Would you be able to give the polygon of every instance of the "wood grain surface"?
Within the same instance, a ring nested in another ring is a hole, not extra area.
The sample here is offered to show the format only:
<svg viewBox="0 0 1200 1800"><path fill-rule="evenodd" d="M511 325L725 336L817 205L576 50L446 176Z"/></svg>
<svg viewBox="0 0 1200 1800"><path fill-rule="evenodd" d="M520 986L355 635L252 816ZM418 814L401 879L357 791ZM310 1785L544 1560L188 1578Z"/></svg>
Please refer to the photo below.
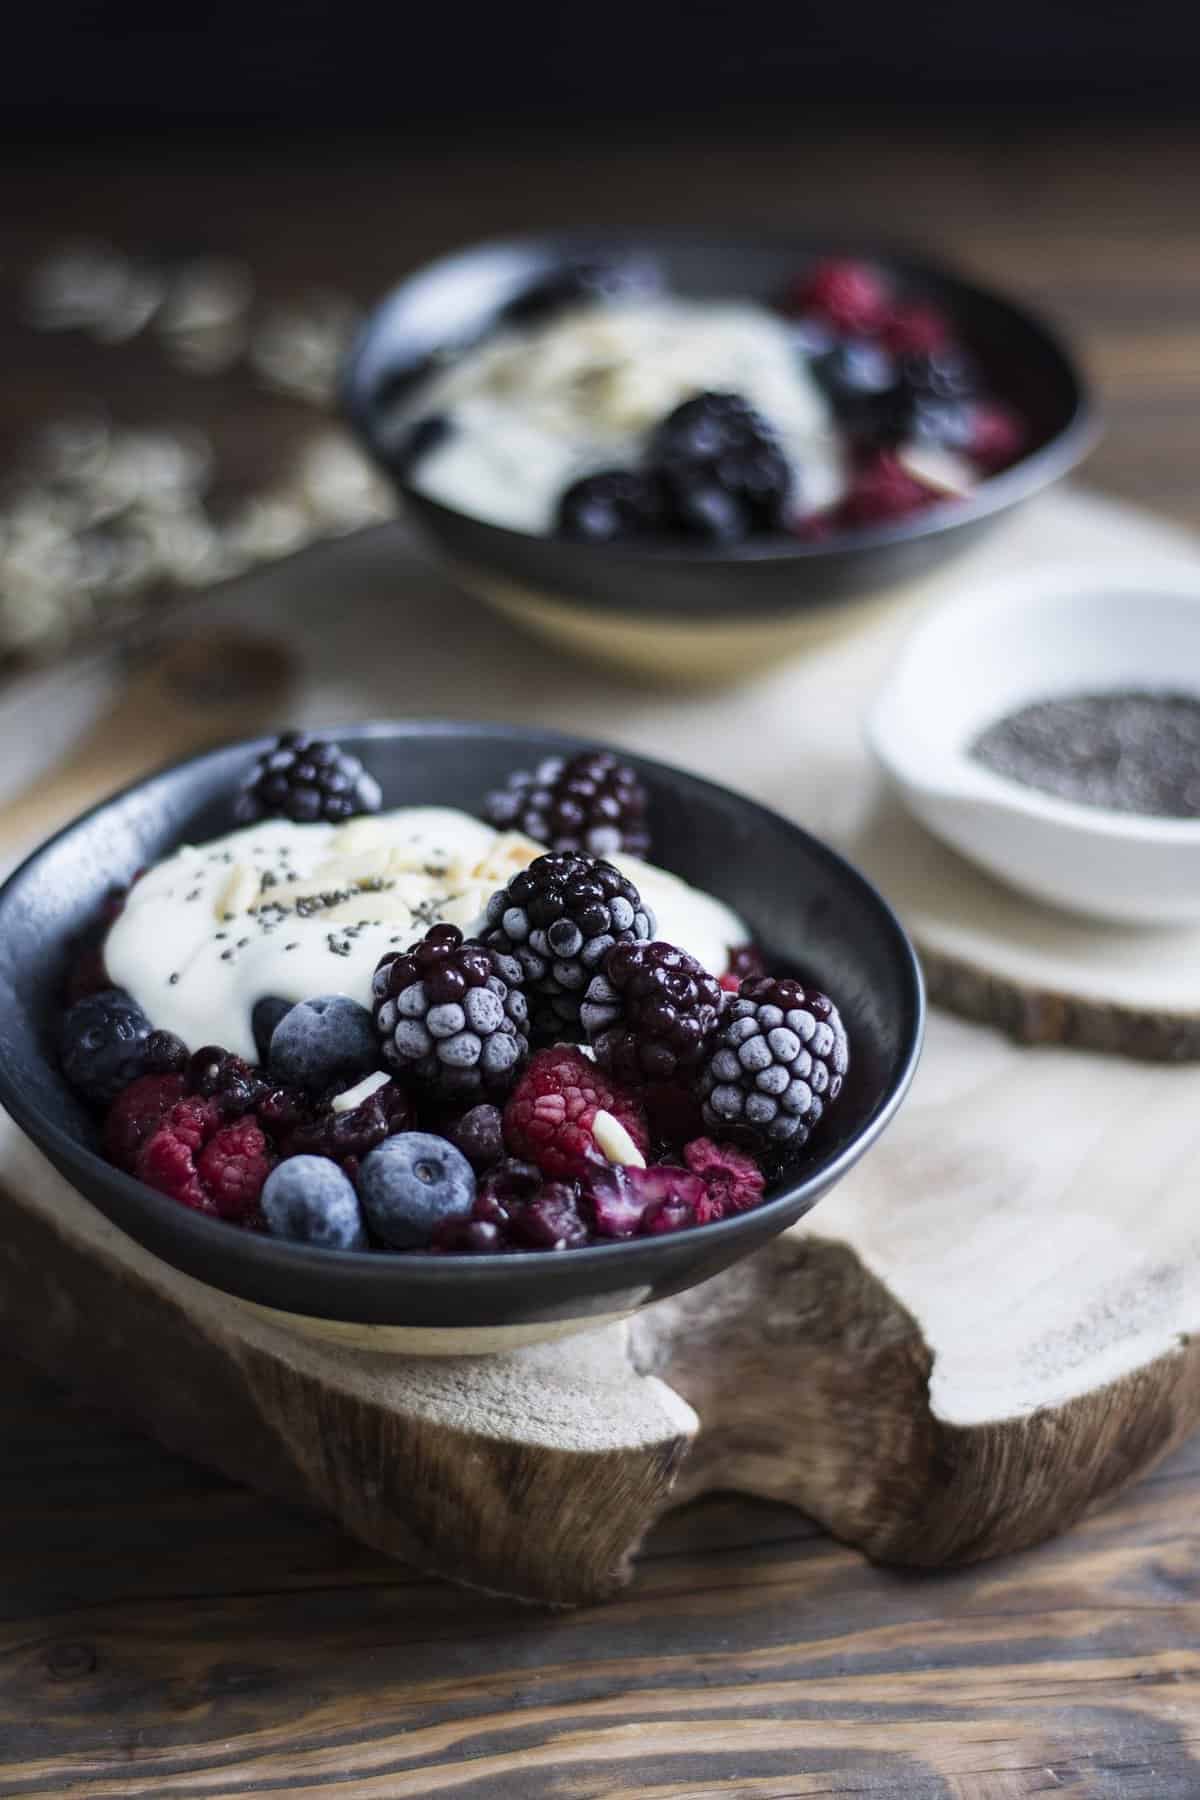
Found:
<svg viewBox="0 0 1200 1800"><path fill-rule="evenodd" d="M1200 1449L1195 1442L1066 1539L982 1568L933 1577L881 1573L784 1507L706 1499L669 1518L648 1541L633 1587L602 1608L552 1618L422 1580L307 1518L235 1488L74 1403L15 1361L0 1368L0 1789L4 1794L228 1800L245 1794L487 1797L639 1795L654 1800L882 1793L903 1800L995 1800L1057 1792L1119 1800L1194 1800L1200 1792ZM252 485L311 428L307 414L230 376L206 384L169 373L149 345L118 353L19 331L14 283L34 252L81 230L125 245L244 253L277 295L332 278L365 301L421 258L484 231L573 220L837 227L913 236L1043 304L1074 330L1099 384L1110 430L1090 469L1103 486L1200 525L1195 459L1200 398L1200 136L1178 129L1022 128L989 140L930 128L856 135L822 122L811 133L728 145L573 142L564 154L539 144L197 145L193 149L45 151L9 159L0 182L6 387L0 460L47 414L104 394L119 354L123 419L191 418L213 430L229 481Z"/></svg>

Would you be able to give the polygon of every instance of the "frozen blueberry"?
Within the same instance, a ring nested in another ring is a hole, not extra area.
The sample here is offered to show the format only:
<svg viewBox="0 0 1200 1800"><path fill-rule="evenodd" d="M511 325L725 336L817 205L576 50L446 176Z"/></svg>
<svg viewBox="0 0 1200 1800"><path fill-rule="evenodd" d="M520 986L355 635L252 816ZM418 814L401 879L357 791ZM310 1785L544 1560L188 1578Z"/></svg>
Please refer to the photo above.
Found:
<svg viewBox="0 0 1200 1800"><path fill-rule="evenodd" d="M378 1049L372 1016L368 1010L344 995L330 995L303 1001L291 1007L276 1024L270 1043L270 1070L273 1077L285 1084L319 1090L339 1080L354 1080L376 1068L378 1060Z"/></svg>
<svg viewBox="0 0 1200 1800"><path fill-rule="evenodd" d="M357 1250L369 1247L359 1201L352 1182L335 1163L319 1155L298 1155L280 1162L268 1176L261 1192L261 1206L269 1231L275 1236L323 1248Z"/></svg>
<svg viewBox="0 0 1200 1800"><path fill-rule="evenodd" d="M146 1045L151 1035L151 1023L137 1002L124 990L109 988L81 999L66 1014L59 1041L60 1064L70 1084L95 1105L108 1105L128 1085L147 1071Z"/></svg>
<svg viewBox="0 0 1200 1800"><path fill-rule="evenodd" d="M373 1233L392 1249L403 1250L427 1245L439 1227L469 1218L476 1195L476 1179L467 1158L446 1139L422 1132L403 1132L386 1139L364 1158L358 1173L359 1196Z"/></svg>
<svg viewBox="0 0 1200 1800"><path fill-rule="evenodd" d="M265 996L256 1001L252 1011L251 1024L260 1063L264 1065L268 1063L271 1041L276 1027L294 1003L276 996Z"/></svg>

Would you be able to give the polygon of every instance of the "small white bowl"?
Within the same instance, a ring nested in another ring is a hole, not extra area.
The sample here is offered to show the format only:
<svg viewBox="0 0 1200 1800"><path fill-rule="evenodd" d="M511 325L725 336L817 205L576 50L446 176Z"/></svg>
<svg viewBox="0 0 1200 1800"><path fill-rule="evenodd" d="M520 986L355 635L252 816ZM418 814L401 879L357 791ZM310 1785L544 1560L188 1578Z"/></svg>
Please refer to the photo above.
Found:
<svg viewBox="0 0 1200 1800"><path fill-rule="evenodd" d="M1131 687L1200 693L1200 562L1157 562L1127 575L1102 566L1044 565L994 580L940 608L915 631L877 700L866 731L872 751L915 815L936 835L1001 879L1043 901L1102 919L1141 924L1176 923L1200 918L1200 821L1151 817L1069 802L997 775L969 757L969 747L983 728L1032 700Z"/></svg>

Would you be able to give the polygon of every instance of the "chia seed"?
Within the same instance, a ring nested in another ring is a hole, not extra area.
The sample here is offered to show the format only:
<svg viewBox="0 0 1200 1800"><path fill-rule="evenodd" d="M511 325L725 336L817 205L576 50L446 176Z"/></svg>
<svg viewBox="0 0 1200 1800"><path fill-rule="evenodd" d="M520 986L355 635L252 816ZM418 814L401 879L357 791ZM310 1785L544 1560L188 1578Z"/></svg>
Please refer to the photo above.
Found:
<svg viewBox="0 0 1200 1800"><path fill-rule="evenodd" d="M1017 709L989 725L971 744L970 757L994 772L1020 784L1075 803L1139 815L1175 818L1200 818L1200 696L1179 692L1132 689L1051 697Z"/></svg>

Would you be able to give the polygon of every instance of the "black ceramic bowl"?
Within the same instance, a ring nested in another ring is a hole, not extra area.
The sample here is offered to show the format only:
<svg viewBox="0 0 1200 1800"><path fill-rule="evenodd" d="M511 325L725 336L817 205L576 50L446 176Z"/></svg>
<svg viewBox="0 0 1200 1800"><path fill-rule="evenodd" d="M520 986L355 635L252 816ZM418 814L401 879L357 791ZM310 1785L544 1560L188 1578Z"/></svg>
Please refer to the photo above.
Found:
<svg viewBox="0 0 1200 1800"><path fill-rule="evenodd" d="M97 1151L97 1127L58 1072L53 1048L68 940L94 918L104 892L186 840L199 841L230 829L230 795L262 742L243 742L203 755L143 780L68 826L27 860L0 889L0 1101L70 1183L139 1242L182 1270L229 1293L289 1315L308 1329L386 1326L404 1331L357 1333L384 1347L469 1350L534 1339L641 1306L713 1275L803 1215L873 1144L901 1102L918 1058L924 1016L921 982L912 947L874 887L835 853L794 825L745 799L671 768L634 758L650 789L656 861L729 901L783 963L818 975L845 1015L853 1053L847 1088L797 1175L757 1211L690 1231L555 1254L530 1253L488 1258L325 1252L250 1233L186 1209L108 1164ZM338 735L381 781L387 807L421 802L475 809L498 775L579 743L554 734L442 722L407 721L355 727Z"/></svg>
<svg viewBox="0 0 1200 1800"><path fill-rule="evenodd" d="M480 339L524 290L575 256L627 254L659 268L666 288L687 297L772 299L831 247L810 244L677 238L580 239L563 236L487 242L440 260L404 281L369 317L350 359L344 378L344 404L361 442L392 480L413 519L469 587L519 621L582 650L646 669L683 676L724 675L802 647L855 618L863 603L921 577L972 543L998 518L1075 467L1094 441L1095 423L1081 373L1052 330L1020 306L925 260L836 246L837 254L863 254L892 273L902 291L945 307L996 395L1017 408L1029 426L1029 448L1013 466L983 483L970 499L937 506L903 521L808 544L786 536L758 539L727 549L667 542L644 547L585 543L512 531L447 508L414 490L397 461L397 415L407 393L435 359Z"/></svg>

